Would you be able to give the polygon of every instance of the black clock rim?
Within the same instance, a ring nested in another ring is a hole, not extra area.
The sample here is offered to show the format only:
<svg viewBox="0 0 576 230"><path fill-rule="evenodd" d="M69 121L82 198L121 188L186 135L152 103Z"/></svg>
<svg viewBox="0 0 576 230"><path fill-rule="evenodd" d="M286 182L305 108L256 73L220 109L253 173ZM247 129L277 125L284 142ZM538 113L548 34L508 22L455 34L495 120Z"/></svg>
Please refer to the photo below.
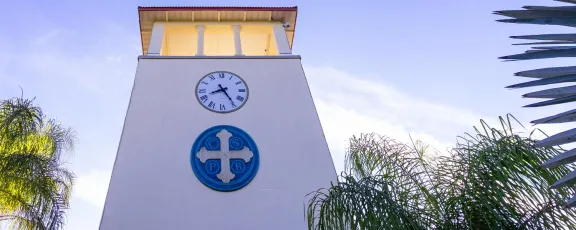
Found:
<svg viewBox="0 0 576 230"><path fill-rule="evenodd" d="M194 93L198 103L204 108L209 111L221 114L224 114L234 112L238 110L244 106L247 103L250 93L249 87L246 81L239 75L230 71L213 71L202 76L198 81L196 85ZM246 97L243 103L239 106L232 110L226 111L219 111L213 110L205 106L200 100L198 96L198 91L199 85L202 80L209 75L213 74L216 73L228 73L233 75L237 77L243 82L246 87Z"/></svg>

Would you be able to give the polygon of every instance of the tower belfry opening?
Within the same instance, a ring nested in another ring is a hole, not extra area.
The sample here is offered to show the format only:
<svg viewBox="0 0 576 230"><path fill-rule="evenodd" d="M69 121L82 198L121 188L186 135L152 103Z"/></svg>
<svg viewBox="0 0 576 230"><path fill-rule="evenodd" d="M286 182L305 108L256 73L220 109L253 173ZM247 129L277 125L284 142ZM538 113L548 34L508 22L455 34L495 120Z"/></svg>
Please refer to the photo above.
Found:
<svg viewBox="0 0 576 230"><path fill-rule="evenodd" d="M235 55L262 56L271 56L287 54L291 54L292 43L294 35L297 11L295 7L139 7L139 10L143 55L176 56L231 56Z"/></svg>

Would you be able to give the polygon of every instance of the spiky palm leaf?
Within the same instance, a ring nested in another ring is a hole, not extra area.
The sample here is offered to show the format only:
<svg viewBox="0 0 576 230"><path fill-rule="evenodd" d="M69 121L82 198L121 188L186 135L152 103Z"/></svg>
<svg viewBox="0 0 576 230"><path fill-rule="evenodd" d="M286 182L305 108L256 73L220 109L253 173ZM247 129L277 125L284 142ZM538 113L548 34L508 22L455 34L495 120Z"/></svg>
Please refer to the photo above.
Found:
<svg viewBox="0 0 576 230"><path fill-rule="evenodd" d="M429 162L421 148L398 143L391 139L373 133L351 138L346 160L346 169L339 184L329 189L322 189L312 194L308 209L309 226L318 229L425 229L429 226L437 225L436 221L440 219L437 198L430 190L434 189L432 181L434 177L431 173Z"/></svg>
<svg viewBox="0 0 576 230"><path fill-rule="evenodd" d="M545 160L559 153L557 148L531 148L536 141L528 137L520 136L511 129L511 115L508 119L500 118L503 129L495 129L482 122L475 135L464 135L448 155L432 158L427 157L426 146L418 142L408 145L374 134L363 135L351 138L346 160L346 169L339 183L327 189L322 189L311 194L307 209L307 215L310 229L526 229L576 229L576 212L562 209L562 201L575 191L569 187L550 191L547 187L574 168L562 166L549 170L539 167Z"/></svg>
<svg viewBox="0 0 576 230"><path fill-rule="evenodd" d="M21 98L14 98L0 102L0 222L8 223L11 228L20 229L60 229L63 225L73 182L74 175L63 167L62 154L73 147L74 139L72 132L69 128L64 128L54 120L46 119L39 107L33 105L33 100Z"/></svg>
<svg viewBox="0 0 576 230"><path fill-rule="evenodd" d="M523 10L508 10L494 12L503 16L511 17L513 19L508 19L496 20L502 22L559 25L574 27L576 19L576 6L558 6L554 7L534 6L525 6ZM576 81L575 74L576 67L570 66L568 67L559 67L545 68L519 72L514 75L519 76L530 77L541 79L509 86L507 88L520 88L561 83ZM572 57L576 56L576 49L572 46L557 46L553 47L533 47L536 49L527 51L526 53L501 57L501 59L512 60L529 60L547 58ZM552 99L524 106L527 107L539 107L572 102L576 101L576 91L573 86L545 90L526 94L523 97L546 98ZM533 35L511 36L511 38L550 41L567 44L576 42L576 34L542 34L538 35ZM538 147L549 147L574 142L576 141L576 131L572 130L552 136L534 145ZM572 112L565 112L550 117L538 119L532 123L545 124L563 122L571 122L576 120L572 118ZM561 156L552 156L555 162L547 162L547 166L569 164L576 161L576 157L572 157L573 151L571 151L557 154ZM558 183L564 186L576 182L576 172L572 172L570 175L565 177ZM576 195L565 204L569 207L576 207ZM563 2L576 4L576 1L570 0L556 0Z"/></svg>
<svg viewBox="0 0 576 230"><path fill-rule="evenodd" d="M569 197L571 189L548 190L548 186L573 168L561 167L550 170L543 169L539 166L549 158L559 153L558 149L552 148L532 148L536 140L531 139L532 133L526 137L518 135L514 132L509 115L507 120L500 118L502 129L491 128L483 120L480 127L476 129L476 135L467 135L460 137L458 143L449 156L440 157L437 171L440 179L439 184L442 188L441 193L448 193L453 194L444 203L447 208L454 215L448 217L450 223L459 223L450 226L458 229L572 229L576 227L576 212L563 210L561 204L563 198Z"/></svg>

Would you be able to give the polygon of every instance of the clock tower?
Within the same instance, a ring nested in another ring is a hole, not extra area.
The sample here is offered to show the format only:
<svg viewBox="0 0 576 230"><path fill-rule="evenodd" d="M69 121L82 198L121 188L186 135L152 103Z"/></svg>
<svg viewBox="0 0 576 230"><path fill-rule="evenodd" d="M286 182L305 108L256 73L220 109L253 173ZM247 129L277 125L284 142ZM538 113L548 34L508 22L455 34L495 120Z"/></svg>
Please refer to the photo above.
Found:
<svg viewBox="0 0 576 230"><path fill-rule="evenodd" d="M292 53L297 11L297 7L138 7L143 55L139 56L135 79L100 224L100 230L152 229L239 230L285 230L306 229L305 208L309 193L329 186L338 179L335 170L301 63L300 56Z"/></svg>

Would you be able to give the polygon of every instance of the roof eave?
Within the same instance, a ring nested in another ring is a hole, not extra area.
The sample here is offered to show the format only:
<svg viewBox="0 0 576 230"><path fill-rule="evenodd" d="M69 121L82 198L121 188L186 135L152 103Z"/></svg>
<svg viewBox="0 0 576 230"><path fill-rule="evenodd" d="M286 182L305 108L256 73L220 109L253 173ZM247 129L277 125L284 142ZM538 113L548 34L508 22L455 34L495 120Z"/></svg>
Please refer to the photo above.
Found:
<svg viewBox="0 0 576 230"><path fill-rule="evenodd" d="M298 6L284 7L253 7L225 6L138 6L139 21L139 25L141 41L141 45L144 51L144 42L142 34L142 21L140 18L140 12L153 11L294 11L295 15L292 38L291 37L290 48L292 49L294 42L295 33L297 21L298 10Z"/></svg>
<svg viewBox="0 0 576 230"><path fill-rule="evenodd" d="M297 11L297 6L289 7L248 7L226 6L170 6L172 7L166 6L139 6L137 11L216 11L274 11Z"/></svg>

